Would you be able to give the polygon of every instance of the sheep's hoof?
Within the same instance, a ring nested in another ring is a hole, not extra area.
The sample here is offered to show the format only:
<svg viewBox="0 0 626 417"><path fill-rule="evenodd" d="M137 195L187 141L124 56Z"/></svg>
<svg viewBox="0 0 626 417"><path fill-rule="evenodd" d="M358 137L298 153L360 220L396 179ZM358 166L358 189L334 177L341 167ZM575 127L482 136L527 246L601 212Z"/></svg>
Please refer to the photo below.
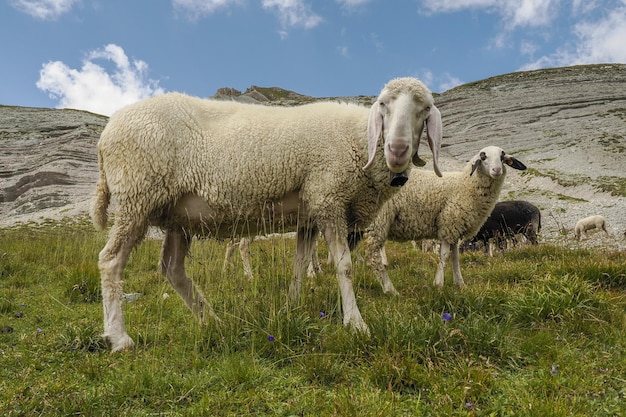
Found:
<svg viewBox="0 0 626 417"><path fill-rule="evenodd" d="M111 349L111 353L120 352L133 349L135 344L131 337L125 334L121 337L115 339L117 340L113 340L113 336L104 334L106 335L102 335L105 342Z"/></svg>
<svg viewBox="0 0 626 417"><path fill-rule="evenodd" d="M407 183L409 177L406 172L407 171L404 171L400 173L391 173L391 178L390 185L394 187L401 187Z"/></svg>

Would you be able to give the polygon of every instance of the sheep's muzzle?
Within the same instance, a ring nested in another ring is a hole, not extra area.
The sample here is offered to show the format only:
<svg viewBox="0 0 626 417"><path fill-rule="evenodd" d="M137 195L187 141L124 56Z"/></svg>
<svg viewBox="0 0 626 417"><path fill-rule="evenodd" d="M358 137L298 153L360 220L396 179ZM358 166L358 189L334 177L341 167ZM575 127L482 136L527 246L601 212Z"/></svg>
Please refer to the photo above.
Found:
<svg viewBox="0 0 626 417"><path fill-rule="evenodd" d="M408 176L406 170L405 171L398 173L396 173L390 172L390 185L394 187L402 187L407 182L409 177Z"/></svg>

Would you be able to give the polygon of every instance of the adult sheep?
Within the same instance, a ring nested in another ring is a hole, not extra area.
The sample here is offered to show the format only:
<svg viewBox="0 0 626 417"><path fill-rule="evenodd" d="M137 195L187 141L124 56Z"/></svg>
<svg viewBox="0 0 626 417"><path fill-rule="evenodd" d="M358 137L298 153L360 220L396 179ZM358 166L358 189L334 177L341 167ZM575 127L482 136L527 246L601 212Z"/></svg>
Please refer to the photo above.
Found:
<svg viewBox="0 0 626 417"><path fill-rule="evenodd" d="M413 173L411 179L403 189L384 204L377 216L365 233L366 260L386 293L398 294L387 273L383 259L385 240L391 240L401 242L424 239L438 239L440 243L440 258L433 285L443 287L445 266L450 255L451 259L454 283L460 287L465 286L459 264L459 241L475 235L495 205L505 178L506 166L519 170L525 170L526 166L514 157L506 154L500 147L489 146L484 148L470 160L464 170L459 172L447 172L440 178L428 172Z"/></svg>
<svg viewBox="0 0 626 417"><path fill-rule="evenodd" d="M581 219L576 223L574 231L575 231L575 236L577 240L581 240L581 235L584 233L586 237L588 231L593 229L602 230L608 235L609 234L606 228L606 221L604 217L600 215L594 215Z"/></svg>
<svg viewBox="0 0 626 417"><path fill-rule="evenodd" d="M107 243L99 255L104 313L104 338L114 351L132 348L135 344L126 331L122 309L122 275L130 252L143 238L149 225L159 226L165 233L159 267L195 315L203 322L207 315L216 317L202 293L186 274L184 261L194 235L228 239L235 237L261 235L273 230L295 228L297 237L293 271L288 300L294 304L299 297L302 281L318 230L322 231L336 266L342 302L344 324L362 332L369 332L356 303L352 282L352 266L347 236L350 228L365 228L383 203L400 189L406 180L411 160L418 165L425 164L416 153L425 124L436 173L442 134L440 113L433 103L431 92L416 78L398 78L387 83L370 109L358 105L326 102L287 108L208 100L172 93L150 98L121 109L111 117L98 142L99 173L92 209L92 220L102 230L107 222L107 208L112 198L117 204L117 212Z"/></svg>
<svg viewBox="0 0 626 417"><path fill-rule="evenodd" d="M475 236L468 240L466 246L473 246L481 242L487 248L491 239L499 240L509 238L515 239L516 235L521 234L529 241L533 244L538 244L538 234L541 229L541 213L538 207L529 202L520 200L513 200L511 201L504 201L496 203L491 213Z"/></svg>

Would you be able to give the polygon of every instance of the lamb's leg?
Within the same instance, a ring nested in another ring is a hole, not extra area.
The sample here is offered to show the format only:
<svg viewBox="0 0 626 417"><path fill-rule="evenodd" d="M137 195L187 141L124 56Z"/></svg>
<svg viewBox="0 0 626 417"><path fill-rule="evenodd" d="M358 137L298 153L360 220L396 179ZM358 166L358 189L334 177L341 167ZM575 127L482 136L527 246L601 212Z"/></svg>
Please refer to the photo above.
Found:
<svg viewBox="0 0 626 417"><path fill-rule="evenodd" d="M450 253L450 244L441 240L440 245L440 257L438 266L434 282L434 285L441 288L444 284L444 279L445 267L447 263Z"/></svg>
<svg viewBox="0 0 626 417"><path fill-rule="evenodd" d="M121 351L134 348L134 343L131 337L127 334L122 310L123 290L122 282L123 272L132 248L141 240L147 227L140 222L134 222L119 212L118 217L110 233L108 242L99 254L99 268L101 272L101 282L104 319L104 332L102 336L113 352Z"/></svg>
<svg viewBox="0 0 626 417"><path fill-rule="evenodd" d="M451 247L451 259L453 274L453 279L455 284L461 288L465 288L465 284L461 272L460 265L459 252L459 248L458 244L452 244Z"/></svg>
<svg viewBox="0 0 626 417"><path fill-rule="evenodd" d="M362 318L361 314L357 305L352 283L352 275L353 271L347 235L347 228L327 225L324 229L324 235L337 270L337 275L341 296L343 312L344 313L343 324L365 334L369 334L369 330L367 325Z"/></svg>
<svg viewBox="0 0 626 417"><path fill-rule="evenodd" d="M231 263L232 254L234 251L235 247L238 243L234 239L230 239L227 244L224 260L222 270L222 274L226 273L229 267L232 267L232 261Z"/></svg>
<svg viewBox="0 0 626 417"><path fill-rule="evenodd" d="M168 279L174 288L197 318L204 324L207 314L218 321L220 320L215 314L202 293L193 282L186 274L185 269L184 262L190 246L191 238L180 231L167 231L163 243L161 255L161 271Z"/></svg>
<svg viewBox="0 0 626 417"><path fill-rule="evenodd" d="M318 233L316 227L306 226L298 229L296 240L296 252L294 258L294 268L289 289L289 302L295 306L298 302L302 286L302 278L306 271L311 258L315 243L314 235Z"/></svg>
<svg viewBox="0 0 626 417"><path fill-rule="evenodd" d="M313 250L311 254L311 260L308 267L307 272L307 276L310 278L315 277L317 273L321 273L322 269L321 265L319 261L317 246L318 240L317 235L314 240L314 246Z"/></svg>
<svg viewBox="0 0 626 417"><path fill-rule="evenodd" d="M386 254L384 248L384 242L380 242L380 239L375 239L372 235L367 235L364 243L366 254L366 261L374 273L385 294L389 293L393 295L397 295L399 294L395 288L386 271L387 261Z"/></svg>
<svg viewBox="0 0 626 417"><path fill-rule="evenodd" d="M250 244L253 239L251 238L241 238L239 244L239 250L243 265L244 271L244 275L250 279L253 279L253 274L250 259Z"/></svg>

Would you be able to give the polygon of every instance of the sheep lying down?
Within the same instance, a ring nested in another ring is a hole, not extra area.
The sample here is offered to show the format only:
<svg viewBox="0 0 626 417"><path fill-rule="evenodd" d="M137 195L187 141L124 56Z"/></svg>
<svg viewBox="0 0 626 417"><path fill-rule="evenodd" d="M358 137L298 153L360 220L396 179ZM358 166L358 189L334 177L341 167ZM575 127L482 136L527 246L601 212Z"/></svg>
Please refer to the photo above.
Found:
<svg viewBox="0 0 626 417"><path fill-rule="evenodd" d="M397 193L409 174L411 164L424 165L417 153L421 134L425 127L433 158L433 169L441 176L437 165L442 135L440 113L434 105L431 93L418 79L398 78L387 83L371 108L348 104L324 102L288 108L206 100L175 93L154 97L126 107L111 117L98 142L99 176L92 207L92 220L102 230L107 224L107 209L111 200L117 204L117 212L106 245L99 254L104 314L104 337L113 352L131 348L135 344L126 331L122 309L122 275L129 253L143 238L149 225L159 226L165 232L160 261L161 270L194 314L202 321L215 314L199 289L186 274L184 261L194 235L226 239L266 234L275 231L296 230L296 251L288 301L297 303L318 230L322 232L336 267L341 296L344 325L367 334L368 328L358 308L352 284L352 265L347 235L355 228L364 229L384 202Z"/></svg>
<svg viewBox="0 0 626 417"><path fill-rule="evenodd" d="M366 260L373 270L385 293L398 294L387 273L384 249L385 240L390 240L402 242L425 239L437 239L440 243L440 258L434 281L435 286L442 287L444 282L444 272L448 259L451 255L453 278L455 284L461 287L465 286L459 263L459 241L474 236L488 217L495 205L504 181L507 166L521 171L527 169L524 164L497 146L488 146L479 151L468 163L462 172L447 172L440 178L428 172L411 172L411 179L403 189L384 204L374 221L367 229L365 235Z"/></svg>

